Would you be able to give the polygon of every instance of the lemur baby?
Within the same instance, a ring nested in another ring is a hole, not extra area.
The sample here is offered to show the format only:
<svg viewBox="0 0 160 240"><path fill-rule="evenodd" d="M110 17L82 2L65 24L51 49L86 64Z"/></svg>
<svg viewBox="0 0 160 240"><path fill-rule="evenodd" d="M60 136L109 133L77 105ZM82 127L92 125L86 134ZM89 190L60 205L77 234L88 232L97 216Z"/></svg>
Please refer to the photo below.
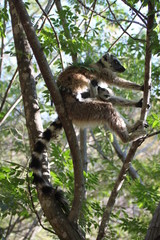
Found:
<svg viewBox="0 0 160 240"><path fill-rule="evenodd" d="M90 67L80 66L71 66L67 68L58 76L57 83L62 95L68 116L72 121L75 124L81 127L88 127L105 124L118 135L123 142L127 142L135 140L145 135L142 122L140 120L134 125L129 128L123 119L114 107L113 105L141 107L142 105L142 101L130 101L126 99L117 97L113 95L112 90L107 86L104 90L100 85L101 81L107 84L140 91L143 91L143 87L137 84L123 79L116 76L116 72L124 72L125 68L121 64L112 54L107 53L97 62L88 66ZM33 170L34 180L37 186L41 188L43 192L47 192L49 193L53 192L53 188L46 176L47 172L45 164L43 162L43 158L50 140L56 136L62 128L62 124L58 118L43 133L41 138L38 139L35 145L30 166ZM62 195L55 191L54 196L59 200Z"/></svg>
<svg viewBox="0 0 160 240"><path fill-rule="evenodd" d="M133 101L125 99L125 98L114 96L114 94L112 90L106 85L102 87L98 85L98 81L96 80L92 80L90 84L89 90L86 92L82 93L80 98L82 102L82 99L93 98L105 101L106 102L111 102L113 105L118 106L124 106L128 107L131 106L135 107L140 108L142 107L143 99L141 99L137 102L138 101Z"/></svg>

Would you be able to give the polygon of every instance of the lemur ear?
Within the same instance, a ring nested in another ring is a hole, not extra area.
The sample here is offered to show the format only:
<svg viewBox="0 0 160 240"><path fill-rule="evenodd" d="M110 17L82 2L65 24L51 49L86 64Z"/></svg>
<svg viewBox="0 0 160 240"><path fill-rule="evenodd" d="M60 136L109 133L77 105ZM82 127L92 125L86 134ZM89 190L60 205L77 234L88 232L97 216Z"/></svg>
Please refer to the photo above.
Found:
<svg viewBox="0 0 160 240"><path fill-rule="evenodd" d="M107 61L109 60L110 54L109 53L105 53L107 54L103 55L104 60Z"/></svg>
<svg viewBox="0 0 160 240"><path fill-rule="evenodd" d="M103 57L105 61L112 62L114 60L115 56L114 55L107 52Z"/></svg>

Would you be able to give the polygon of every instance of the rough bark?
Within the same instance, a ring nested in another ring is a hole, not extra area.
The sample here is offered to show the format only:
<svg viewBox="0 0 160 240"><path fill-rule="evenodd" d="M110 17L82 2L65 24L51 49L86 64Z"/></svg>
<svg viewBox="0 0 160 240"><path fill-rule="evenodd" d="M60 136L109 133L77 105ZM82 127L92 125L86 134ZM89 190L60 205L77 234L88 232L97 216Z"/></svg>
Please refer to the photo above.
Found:
<svg viewBox="0 0 160 240"><path fill-rule="evenodd" d="M23 31L22 27L17 16L16 11L12 3L10 1L10 10L12 22L12 26L16 51L17 60L19 73L19 78L22 96L26 120L26 124L28 132L29 137L29 141L31 149L33 148L36 139L43 130L40 114L37 97L36 90L36 84L32 74L31 67L31 54L27 39L26 38Z"/></svg>
<svg viewBox="0 0 160 240"><path fill-rule="evenodd" d="M147 233L145 239L146 240L160 240L160 202L159 204L155 211L154 215L147 231Z"/></svg>

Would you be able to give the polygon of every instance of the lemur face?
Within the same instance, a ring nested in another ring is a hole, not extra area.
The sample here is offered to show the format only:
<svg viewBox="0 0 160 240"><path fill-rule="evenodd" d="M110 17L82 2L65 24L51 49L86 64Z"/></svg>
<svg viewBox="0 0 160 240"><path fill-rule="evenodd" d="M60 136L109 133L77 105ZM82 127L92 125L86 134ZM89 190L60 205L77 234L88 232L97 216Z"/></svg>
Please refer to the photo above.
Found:
<svg viewBox="0 0 160 240"><path fill-rule="evenodd" d="M106 68L110 68L113 72L124 72L125 70L125 69L121 64L119 60L113 55L108 53L104 54L106 55L103 55L102 59L101 59Z"/></svg>

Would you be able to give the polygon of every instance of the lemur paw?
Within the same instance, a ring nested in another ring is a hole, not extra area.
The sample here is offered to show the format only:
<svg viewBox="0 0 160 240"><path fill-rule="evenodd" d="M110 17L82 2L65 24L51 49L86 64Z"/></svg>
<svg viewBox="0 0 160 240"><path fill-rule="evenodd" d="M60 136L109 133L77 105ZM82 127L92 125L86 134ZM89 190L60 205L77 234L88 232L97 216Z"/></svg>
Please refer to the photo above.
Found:
<svg viewBox="0 0 160 240"><path fill-rule="evenodd" d="M140 89L142 91L144 91L144 84L143 84ZM150 86L149 84L148 89L151 90L151 85Z"/></svg>
<svg viewBox="0 0 160 240"><path fill-rule="evenodd" d="M143 102L143 98L141 99L136 103L136 107L141 108L142 108Z"/></svg>
<svg viewBox="0 0 160 240"><path fill-rule="evenodd" d="M150 109L151 107L151 105L149 104L147 104L147 109Z"/></svg>
<svg viewBox="0 0 160 240"><path fill-rule="evenodd" d="M140 101L136 103L136 107L138 108L142 108L143 102L143 98L139 100ZM151 106L149 105L151 104L147 104L147 109L150 109Z"/></svg>

